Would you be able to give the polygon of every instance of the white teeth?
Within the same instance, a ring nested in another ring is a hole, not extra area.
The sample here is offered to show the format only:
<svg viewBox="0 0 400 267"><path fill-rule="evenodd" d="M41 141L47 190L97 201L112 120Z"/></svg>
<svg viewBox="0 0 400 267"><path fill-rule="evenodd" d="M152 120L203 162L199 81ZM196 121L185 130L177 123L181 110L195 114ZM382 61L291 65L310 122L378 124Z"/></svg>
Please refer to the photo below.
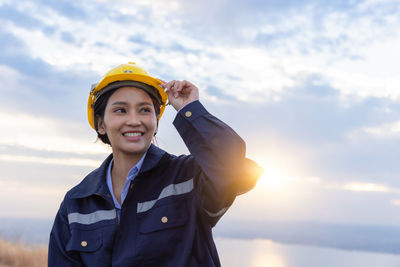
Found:
<svg viewBox="0 0 400 267"><path fill-rule="evenodd" d="M129 137L140 136L143 134L139 133L135 132L136 133L125 133L122 135Z"/></svg>

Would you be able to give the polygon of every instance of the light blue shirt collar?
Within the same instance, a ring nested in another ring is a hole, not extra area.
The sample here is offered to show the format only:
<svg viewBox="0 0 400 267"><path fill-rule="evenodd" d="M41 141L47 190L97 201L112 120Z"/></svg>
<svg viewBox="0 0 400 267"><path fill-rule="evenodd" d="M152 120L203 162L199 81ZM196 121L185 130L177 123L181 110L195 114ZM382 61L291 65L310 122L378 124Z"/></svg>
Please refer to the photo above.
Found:
<svg viewBox="0 0 400 267"><path fill-rule="evenodd" d="M121 206L123 203L127 195L129 188L130 184L135 178L139 172L144 161L144 159L147 153L147 150L142 157L135 166L132 167L128 173L128 175L121 194L121 204L118 202L113 192L112 182L111 175L111 171L113 164L113 158L109 164L107 171L106 181L110 192L113 199L114 205L117 211L118 217L120 217Z"/></svg>

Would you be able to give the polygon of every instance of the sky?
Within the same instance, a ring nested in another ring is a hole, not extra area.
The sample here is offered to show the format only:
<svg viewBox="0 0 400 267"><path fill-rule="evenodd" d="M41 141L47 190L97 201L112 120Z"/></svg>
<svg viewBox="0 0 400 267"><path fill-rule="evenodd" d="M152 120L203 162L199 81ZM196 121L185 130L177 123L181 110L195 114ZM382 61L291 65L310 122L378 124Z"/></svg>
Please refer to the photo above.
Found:
<svg viewBox="0 0 400 267"><path fill-rule="evenodd" d="M155 76L167 81L172 79L189 80L199 87L201 101L210 112L227 123L240 134L247 144L247 156L257 161L265 171L254 190L238 198L222 221L241 220L261 221L268 220L313 221L349 224L400 225L400 165L397 161L400 150L400 8L397 0L333 1L312 0L184 1L105 0L65 1L24 0L16 1L0 0L0 170L0 217L53 218L67 190L78 183L110 153L110 148L98 141L86 118L86 106L90 85L98 81L110 68L132 60ZM172 122L176 112L169 106L160 122L157 140L158 146L174 154L188 153Z"/></svg>

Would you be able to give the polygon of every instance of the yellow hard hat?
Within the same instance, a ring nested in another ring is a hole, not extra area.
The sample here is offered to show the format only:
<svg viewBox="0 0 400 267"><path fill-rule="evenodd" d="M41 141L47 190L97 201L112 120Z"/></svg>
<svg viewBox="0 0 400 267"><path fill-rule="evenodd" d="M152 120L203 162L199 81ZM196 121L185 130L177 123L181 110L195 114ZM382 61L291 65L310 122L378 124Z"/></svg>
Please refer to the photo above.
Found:
<svg viewBox="0 0 400 267"><path fill-rule="evenodd" d="M133 62L129 62L128 64L122 64L110 70L102 79L98 84L93 85L89 95L88 103L87 107L88 115L88 119L89 123L93 129L95 129L94 122L94 104L98 97L107 89L104 87L109 87L110 84L116 82L130 81L139 82L154 87L155 92L149 92L147 89L146 91L152 95L155 95L157 92L157 99L160 100L160 112L159 117L160 119L165 109L166 104L168 96L164 90L160 85L164 82L151 76L142 68L138 66Z"/></svg>

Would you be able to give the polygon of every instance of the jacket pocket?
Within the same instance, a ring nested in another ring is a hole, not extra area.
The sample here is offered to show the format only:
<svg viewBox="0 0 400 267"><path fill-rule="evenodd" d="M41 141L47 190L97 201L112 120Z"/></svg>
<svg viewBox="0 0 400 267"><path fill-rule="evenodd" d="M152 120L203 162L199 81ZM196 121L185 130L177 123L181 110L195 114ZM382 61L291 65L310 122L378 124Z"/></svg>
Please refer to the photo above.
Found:
<svg viewBox="0 0 400 267"><path fill-rule="evenodd" d="M142 234L146 234L154 232L182 226L187 222L188 217L186 209L185 202L179 201L180 202L175 202L153 208L149 211L139 217L140 223L139 232Z"/></svg>
<svg viewBox="0 0 400 267"><path fill-rule="evenodd" d="M177 251L180 251L180 247L186 235L189 216L186 209L186 203L181 198L181 200L163 205L153 207L152 209L138 216L138 233L136 245L137 254L141 256L145 263L150 266L165 266L166 264Z"/></svg>
<svg viewBox="0 0 400 267"><path fill-rule="evenodd" d="M71 238L67 244L66 246L66 250L68 251L89 252L93 252L98 250L102 245L102 229L89 230L73 229L71 231Z"/></svg>

